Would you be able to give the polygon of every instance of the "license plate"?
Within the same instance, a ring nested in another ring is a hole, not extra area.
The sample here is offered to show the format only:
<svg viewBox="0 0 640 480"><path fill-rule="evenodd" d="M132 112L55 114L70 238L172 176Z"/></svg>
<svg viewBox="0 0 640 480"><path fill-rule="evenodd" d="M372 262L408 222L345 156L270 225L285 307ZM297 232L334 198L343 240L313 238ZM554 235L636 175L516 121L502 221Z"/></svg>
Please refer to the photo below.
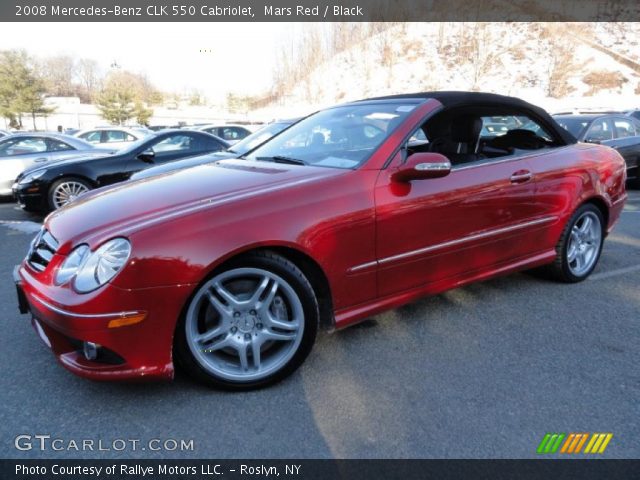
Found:
<svg viewBox="0 0 640 480"><path fill-rule="evenodd" d="M23 290L21 286L17 285L16 284L16 289L17 293L19 310L21 314L25 314L29 313L29 305Z"/></svg>
<svg viewBox="0 0 640 480"><path fill-rule="evenodd" d="M19 310L21 314L25 314L29 313L29 305L25 294L23 290L18 272L18 266L14 271L14 279L18 301Z"/></svg>

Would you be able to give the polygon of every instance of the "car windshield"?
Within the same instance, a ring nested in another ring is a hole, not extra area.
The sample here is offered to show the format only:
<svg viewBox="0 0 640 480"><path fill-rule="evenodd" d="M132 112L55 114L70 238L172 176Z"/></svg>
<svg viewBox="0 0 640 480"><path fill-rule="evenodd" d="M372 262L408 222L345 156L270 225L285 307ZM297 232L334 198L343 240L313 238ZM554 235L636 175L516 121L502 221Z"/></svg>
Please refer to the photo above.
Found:
<svg viewBox="0 0 640 480"><path fill-rule="evenodd" d="M585 118L581 117L561 116L554 116L554 118L558 124L566 130L570 132L573 136L579 139L586 130L590 123L590 119Z"/></svg>
<svg viewBox="0 0 640 480"><path fill-rule="evenodd" d="M259 147L246 157L251 160L282 161L289 163L301 163L317 166L348 169L357 167L362 164L401 122L416 105L400 102L388 103L347 105L324 110L304 119Z"/></svg>
<svg viewBox="0 0 640 480"><path fill-rule="evenodd" d="M228 149L228 151L239 155L243 155L274 136L290 125L290 123L272 123L251 134Z"/></svg>

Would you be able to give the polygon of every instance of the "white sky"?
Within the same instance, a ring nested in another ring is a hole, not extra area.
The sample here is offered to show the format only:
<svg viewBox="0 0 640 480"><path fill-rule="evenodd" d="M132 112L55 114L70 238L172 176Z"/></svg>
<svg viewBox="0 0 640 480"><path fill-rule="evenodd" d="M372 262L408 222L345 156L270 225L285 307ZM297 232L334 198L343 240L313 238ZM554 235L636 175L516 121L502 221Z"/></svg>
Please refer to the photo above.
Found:
<svg viewBox="0 0 640 480"><path fill-rule="evenodd" d="M1 49L21 48L38 57L43 57L64 54L95 59L99 64L101 69L106 72L114 60L124 69L139 73L145 73L154 85L164 91L181 91L194 88L200 90L212 100L221 99L229 91L247 94L253 94L268 89L277 47L290 36L295 24L287 23L133 23L16 23L0 23L2 35ZM200 49L212 52L201 53Z"/></svg>

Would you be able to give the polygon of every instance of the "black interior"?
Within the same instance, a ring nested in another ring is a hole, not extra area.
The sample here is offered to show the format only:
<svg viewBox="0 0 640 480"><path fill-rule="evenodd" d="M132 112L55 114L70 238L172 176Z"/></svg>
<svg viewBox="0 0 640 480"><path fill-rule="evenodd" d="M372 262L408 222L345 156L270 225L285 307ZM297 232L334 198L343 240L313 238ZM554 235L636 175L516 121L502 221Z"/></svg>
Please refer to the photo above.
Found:
<svg viewBox="0 0 640 480"><path fill-rule="evenodd" d="M446 108L429 119L421 128L429 142L409 142L407 147L409 155L416 152L436 152L445 155L451 162L453 166L494 158L527 154L532 151L564 145L563 139L555 138L553 130L545 128L544 120L538 118L530 112L526 112L508 107L489 105L469 105ZM483 124L482 117L498 117L507 116L527 117L538 125L546 138L542 137L532 130L515 128L500 136L486 137L481 136Z"/></svg>

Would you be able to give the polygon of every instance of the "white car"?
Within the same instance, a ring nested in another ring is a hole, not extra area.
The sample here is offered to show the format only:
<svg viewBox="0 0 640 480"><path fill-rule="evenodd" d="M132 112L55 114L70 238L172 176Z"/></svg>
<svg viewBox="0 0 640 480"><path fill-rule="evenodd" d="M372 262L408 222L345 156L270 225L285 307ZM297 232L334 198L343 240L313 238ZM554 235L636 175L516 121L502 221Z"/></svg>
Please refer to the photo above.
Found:
<svg viewBox="0 0 640 480"><path fill-rule="evenodd" d="M119 149L128 146L133 142L143 138L149 135L151 131L145 128L107 127L99 127L93 129L83 130L74 134L74 136L82 139L92 144L97 147L102 147Z"/></svg>
<svg viewBox="0 0 640 480"><path fill-rule="evenodd" d="M81 139L57 133L47 133L25 132L5 136L0 139L0 197L11 196L13 183L20 173L26 169L38 164L44 164L80 156L85 157L92 157L107 156L116 150L104 148L97 148Z"/></svg>

